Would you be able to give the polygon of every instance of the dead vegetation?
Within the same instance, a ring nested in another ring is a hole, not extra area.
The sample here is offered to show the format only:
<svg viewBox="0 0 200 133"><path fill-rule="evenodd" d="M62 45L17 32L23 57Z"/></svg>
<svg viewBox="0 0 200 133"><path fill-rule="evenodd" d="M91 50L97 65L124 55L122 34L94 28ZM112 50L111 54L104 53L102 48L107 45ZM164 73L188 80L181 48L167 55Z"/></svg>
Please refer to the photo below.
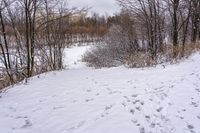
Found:
<svg viewBox="0 0 200 133"><path fill-rule="evenodd" d="M143 67L154 66L158 64L165 63L171 63L176 62L181 59L187 57L196 50L197 50L199 46L200 34L200 1L194 0L189 1L187 0L180 1L178 0L163 0L159 1L153 0L117 0L122 9L120 13L115 16L115 22L108 32L105 36L103 44L87 52L83 58L83 61L87 62L89 66L97 67L107 67L116 66L124 64L128 65L130 67Z"/></svg>

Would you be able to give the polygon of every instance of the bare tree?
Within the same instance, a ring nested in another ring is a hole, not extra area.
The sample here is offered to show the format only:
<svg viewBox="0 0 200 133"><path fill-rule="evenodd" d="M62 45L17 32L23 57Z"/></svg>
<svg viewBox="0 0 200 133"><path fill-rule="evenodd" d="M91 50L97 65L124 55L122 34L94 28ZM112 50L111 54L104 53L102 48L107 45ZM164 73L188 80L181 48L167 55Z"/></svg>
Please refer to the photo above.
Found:
<svg viewBox="0 0 200 133"><path fill-rule="evenodd" d="M197 41L199 28L200 22L200 1L198 0L191 0L192 9L191 20L192 28L191 26L192 32L191 41L194 43Z"/></svg>
<svg viewBox="0 0 200 133"><path fill-rule="evenodd" d="M137 1L131 0L117 0L122 7L130 11L135 18L138 19L135 21L140 21L142 25L146 28L144 29L145 31L141 34L145 34L146 32L146 41L149 49L152 55L152 59L154 59L157 55L158 48L162 49L163 41L163 31L164 27L163 23L165 18L164 16L163 9L163 3L155 0L135 0ZM141 24L140 26L142 26Z"/></svg>
<svg viewBox="0 0 200 133"><path fill-rule="evenodd" d="M13 82L13 78L10 70L12 69L10 57L9 50L9 46L7 38L7 36L5 28L5 24L4 17L6 16L3 16L3 9L5 9L5 6L3 2L0 3L1 4L0 11L0 17L1 27L1 31L2 35L1 35L3 38L3 42L1 39L0 41L0 45L3 57L3 62L5 66L7 74L9 77L11 81L12 82Z"/></svg>

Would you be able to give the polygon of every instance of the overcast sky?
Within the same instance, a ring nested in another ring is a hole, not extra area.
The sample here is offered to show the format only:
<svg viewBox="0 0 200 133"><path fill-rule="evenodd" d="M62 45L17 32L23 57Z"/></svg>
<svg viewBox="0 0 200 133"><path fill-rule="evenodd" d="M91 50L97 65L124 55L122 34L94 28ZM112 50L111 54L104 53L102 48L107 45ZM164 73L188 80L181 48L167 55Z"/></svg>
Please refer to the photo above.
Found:
<svg viewBox="0 0 200 133"><path fill-rule="evenodd" d="M119 11L119 8L115 0L68 0L68 3L70 7L77 7L81 8L86 7L91 7L90 12L90 13L92 12L96 12L102 15L105 15L103 14L108 13L110 15L114 14L115 12Z"/></svg>

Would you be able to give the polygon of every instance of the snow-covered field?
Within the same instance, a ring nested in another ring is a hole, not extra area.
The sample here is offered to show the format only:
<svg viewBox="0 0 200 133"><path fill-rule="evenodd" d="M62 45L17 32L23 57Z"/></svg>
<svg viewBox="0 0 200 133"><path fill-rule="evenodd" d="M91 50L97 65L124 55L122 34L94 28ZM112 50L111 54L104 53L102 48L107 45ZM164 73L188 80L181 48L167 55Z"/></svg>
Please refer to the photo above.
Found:
<svg viewBox="0 0 200 133"><path fill-rule="evenodd" d="M155 68L135 69L128 69L122 66L115 68L106 68L96 70L85 66L79 61L86 48L84 45L83 47L73 48L66 50L66 61L71 69L41 75L32 79L28 84L18 85L9 89L4 93L0 94L0 133L200 133L200 55L198 52L188 59L179 64L166 66L166 68L159 67Z"/></svg>

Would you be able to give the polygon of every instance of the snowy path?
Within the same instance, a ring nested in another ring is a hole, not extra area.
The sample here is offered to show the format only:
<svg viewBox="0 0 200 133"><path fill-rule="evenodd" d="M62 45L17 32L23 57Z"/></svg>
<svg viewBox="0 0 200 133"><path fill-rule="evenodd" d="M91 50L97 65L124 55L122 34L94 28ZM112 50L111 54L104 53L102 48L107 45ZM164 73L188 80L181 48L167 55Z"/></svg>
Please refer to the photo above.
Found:
<svg viewBox="0 0 200 133"><path fill-rule="evenodd" d="M96 70L86 67L66 70L59 72L53 72L36 77L26 85L22 84L12 88L0 95L0 133L200 133L200 55L196 54L189 59L177 65L167 66L166 68L134 69L129 69L122 67Z"/></svg>

